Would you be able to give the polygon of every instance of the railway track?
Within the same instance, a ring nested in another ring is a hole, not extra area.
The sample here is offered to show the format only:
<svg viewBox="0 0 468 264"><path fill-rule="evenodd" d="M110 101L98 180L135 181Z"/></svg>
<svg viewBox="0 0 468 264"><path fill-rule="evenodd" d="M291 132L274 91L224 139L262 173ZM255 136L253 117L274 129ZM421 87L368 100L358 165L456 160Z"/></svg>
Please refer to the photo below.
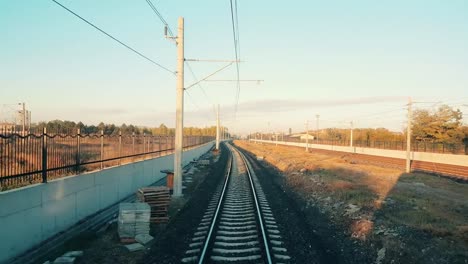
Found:
<svg viewBox="0 0 468 264"><path fill-rule="evenodd" d="M183 259L182 263L288 263L290 258L283 244L281 235L270 207L256 176L244 155L239 150L228 144L231 155L227 168L224 182L216 190L194 234Z"/></svg>

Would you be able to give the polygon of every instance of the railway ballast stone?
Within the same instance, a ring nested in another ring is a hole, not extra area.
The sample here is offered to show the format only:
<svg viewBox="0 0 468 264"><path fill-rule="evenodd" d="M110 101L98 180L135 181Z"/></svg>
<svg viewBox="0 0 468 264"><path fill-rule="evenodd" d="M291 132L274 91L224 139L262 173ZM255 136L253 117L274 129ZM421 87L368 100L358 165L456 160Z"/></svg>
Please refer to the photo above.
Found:
<svg viewBox="0 0 468 264"><path fill-rule="evenodd" d="M135 236L135 240L141 244L144 245L146 245L153 240L153 237L151 235L145 234L139 234Z"/></svg>
<svg viewBox="0 0 468 264"><path fill-rule="evenodd" d="M52 263L57 264L68 264L72 263L71 264L75 262L75 257L68 257L62 256L55 259L56 260Z"/></svg>
<svg viewBox="0 0 468 264"><path fill-rule="evenodd" d="M79 257L83 256L83 251L70 251L64 254L63 253L63 257Z"/></svg>
<svg viewBox="0 0 468 264"><path fill-rule="evenodd" d="M144 249L144 246L142 244L138 243L132 243L134 244L125 245L125 246L130 252L139 251Z"/></svg>

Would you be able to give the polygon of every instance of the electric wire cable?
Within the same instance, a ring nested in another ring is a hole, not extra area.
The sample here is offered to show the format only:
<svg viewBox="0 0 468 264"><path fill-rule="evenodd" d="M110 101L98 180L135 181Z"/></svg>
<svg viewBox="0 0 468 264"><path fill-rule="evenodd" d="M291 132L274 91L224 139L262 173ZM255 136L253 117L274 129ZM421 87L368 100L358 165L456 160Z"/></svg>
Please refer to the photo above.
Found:
<svg viewBox="0 0 468 264"><path fill-rule="evenodd" d="M239 78L240 80L239 67L239 61L238 46L236 32L236 24L234 16L234 11L233 4L232 0L230 0L230 7L232 24L233 36L234 45L236 62L237 82L236 105L235 103L235 114L237 113L239 97L240 97L240 85Z"/></svg>
<svg viewBox="0 0 468 264"><path fill-rule="evenodd" d="M214 104L213 103L211 99L207 94L205 90L201 85L193 70L188 62L189 61L185 61L186 64L194 80L197 84L197 85L203 93L206 98L210 101L210 104Z"/></svg>
<svg viewBox="0 0 468 264"><path fill-rule="evenodd" d="M105 31L79 15L62 4L55 0L50 0L52 1L67 11L83 21L108 37L112 39L128 49L132 51L141 57L152 63L157 66L175 75L176 73L168 68L160 64L141 53L118 39Z"/></svg>
<svg viewBox="0 0 468 264"><path fill-rule="evenodd" d="M238 18L238 7L237 0L234 1L235 10L235 14L236 32L236 40L237 46L238 60L241 60L241 56L240 39L239 29ZM236 106L238 106L239 102L240 92L240 84L239 73L238 75L237 91L236 98ZM238 72L240 72L240 66L241 65L237 64L238 70ZM236 107L236 110L237 112L237 108Z"/></svg>
<svg viewBox="0 0 468 264"><path fill-rule="evenodd" d="M153 4L150 0L146 0L146 1L150 7L159 18L163 24L167 27L168 32L171 37L174 37L174 35L171 29L166 21L161 14Z"/></svg>
<svg viewBox="0 0 468 264"><path fill-rule="evenodd" d="M189 101L196 107L199 112L201 109L194 99L191 95L188 90L185 90L186 93L190 99Z"/></svg>

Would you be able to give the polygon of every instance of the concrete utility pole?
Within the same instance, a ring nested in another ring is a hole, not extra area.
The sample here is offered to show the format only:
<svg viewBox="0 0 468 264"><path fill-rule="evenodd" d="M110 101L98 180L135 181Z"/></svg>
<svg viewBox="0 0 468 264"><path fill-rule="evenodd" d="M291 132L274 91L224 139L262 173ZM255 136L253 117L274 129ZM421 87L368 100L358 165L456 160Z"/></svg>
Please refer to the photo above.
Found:
<svg viewBox="0 0 468 264"><path fill-rule="evenodd" d="M316 137L317 143L318 145L319 135L319 119L320 115L317 114L316 117Z"/></svg>
<svg viewBox="0 0 468 264"><path fill-rule="evenodd" d="M19 104L21 105L22 104L22 116L23 114L22 121L22 136L25 136L26 119L26 111L25 104L24 102Z"/></svg>
<svg viewBox="0 0 468 264"><path fill-rule="evenodd" d="M270 128L270 122L266 123L268 124L267 136L269 133L269 140L267 137L267 140L272 141L271 133Z"/></svg>
<svg viewBox="0 0 468 264"><path fill-rule="evenodd" d="M412 121L412 101L411 97L409 97L408 106L408 110L407 137L407 141L406 160L406 173L410 173L411 171L411 133L412 127L411 129Z"/></svg>
<svg viewBox="0 0 468 264"><path fill-rule="evenodd" d="M32 123L31 118L31 111L28 111L28 130L30 134L31 132L31 121Z"/></svg>
<svg viewBox="0 0 468 264"><path fill-rule="evenodd" d="M175 140L174 167L174 177L173 196L178 197L182 196L182 175L183 129L184 98L184 18L179 16L178 23L178 34L176 38L177 50L177 77L176 100L176 117Z"/></svg>
<svg viewBox="0 0 468 264"><path fill-rule="evenodd" d="M219 150L220 138L220 129L219 112L219 105L218 103L216 115L217 115L217 120L216 125L217 123L216 132L216 150Z"/></svg>
<svg viewBox="0 0 468 264"><path fill-rule="evenodd" d="M308 119L305 124L306 126L306 150L304 151L308 152L309 151L308 148L308 140L309 136L308 132L309 128L308 126L309 122Z"/></svg>
<svg viewBox="0 0 468 264"><path fill-rule="evenodd" d="M351 121L350 124L351 125L350 132L350 146L352 149L353 145L353 121Z"/></svg>

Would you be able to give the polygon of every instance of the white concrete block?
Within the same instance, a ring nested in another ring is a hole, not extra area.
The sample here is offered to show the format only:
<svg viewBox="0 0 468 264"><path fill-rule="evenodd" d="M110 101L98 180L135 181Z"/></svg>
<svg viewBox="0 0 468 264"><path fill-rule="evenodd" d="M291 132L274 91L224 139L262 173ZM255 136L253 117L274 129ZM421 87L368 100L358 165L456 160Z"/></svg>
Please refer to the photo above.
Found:
<svg viewBox="0 0 468 264"><path fill-rule="evenodd" d="M111 205L115 203L119 200L119 183L115 181L111 182L107 183L109 184L97 185L99 196L99 209L104 209Z"/></svg>
<svg viewBox="0 0 468 264"><path fill-rule="evenodd" d="M39 184L0 193L0 238L10 238L0 244L0 263L5 261L21 253L69 227L85 217L109 206L135 192L138 187L145 186L164 178L165 174L159 171L163 169L173 169L173 154L142 162L119 166L100 171L58 179L45 184ZM214 144L207 144L200 148L187 151L183 163L186 164L208 150Z"/></svg>
<svg viewBox="0 0 468 264"><path fill-rule="evenodd" d="M66 196L77 192L86 189L90 188L94 186L94 173L90 173L88 174L84 174L67 177L51 181L44 185L42 200L44 202L54 200L59 200Z"/></svg>
<svg viewBox="0 0 468 264"><path fill-rule="evenodd" d="M137 191L136 190L133 186L133 181L131 172L132 171L127 168L125 171L121 172L118 174L119 180L119 199L122 199L133 193L133 191Z"/></svg>
<svg viewBox="0 0 468 264"><path fill-rule="evenodd" d="M98 186L94 186L91 188L87 189L77 192L76 197L76 216L78 220L86 217L98 211L99 209L99 196L98 191L99 187Z"/></svg>
<svg viewBox="0 0 468 264"><path fill-rule="evenodd" d="M43 203L42 212L42 216L45 217L53 216L55 219L55 232L61 231L70 226L78 221L76 214L76 194L71 194L59 200L53 200Z"/></svg>
<svg viewBox="0 0 468 264"><path fill-rule="evenodd" d="M371 155L394 158L406 159L406 151L402 150L395 150L372 148L359 147L339 146L328 145L314 144L309 144L311 148L330 150L347 152L354 153ZM440 163L463 166L468 166L468 155L459 155L438 153L422 152L416 152L412 151L410 155L412 160ZM303 147L305 148L305 143L280 142L277 144L282 144L287 145ZM274 142L270 141L258 140L256 141L260 142L273 144Z"/></svg>
<svg viewBox="0 0 468 264"><path fill-rule="evenodd" d="M115 171L120 169L123 166L121 166L110 169L105 169L101 171L95 173L95 185L99 185L106 184L109 182L118 180L118 177L116 172Z"/></svg>
<svg viewBox="0 0 468 264"><path fill-rule="evenodd" d="M41 197L43 185L37 185L24 187L3 192L0 192L0 217L6 216L11 214L32 208L36 206L40 206L42 201Z"/></svg>
<svg viewBox="0 0 468 264"><path fill-rule="evenodd" d="M2 243L0 243L0 263L34 246L42 241L41 232L40 207L37 207L26 210L0 218L0 238L2 239Z"/></svg>

